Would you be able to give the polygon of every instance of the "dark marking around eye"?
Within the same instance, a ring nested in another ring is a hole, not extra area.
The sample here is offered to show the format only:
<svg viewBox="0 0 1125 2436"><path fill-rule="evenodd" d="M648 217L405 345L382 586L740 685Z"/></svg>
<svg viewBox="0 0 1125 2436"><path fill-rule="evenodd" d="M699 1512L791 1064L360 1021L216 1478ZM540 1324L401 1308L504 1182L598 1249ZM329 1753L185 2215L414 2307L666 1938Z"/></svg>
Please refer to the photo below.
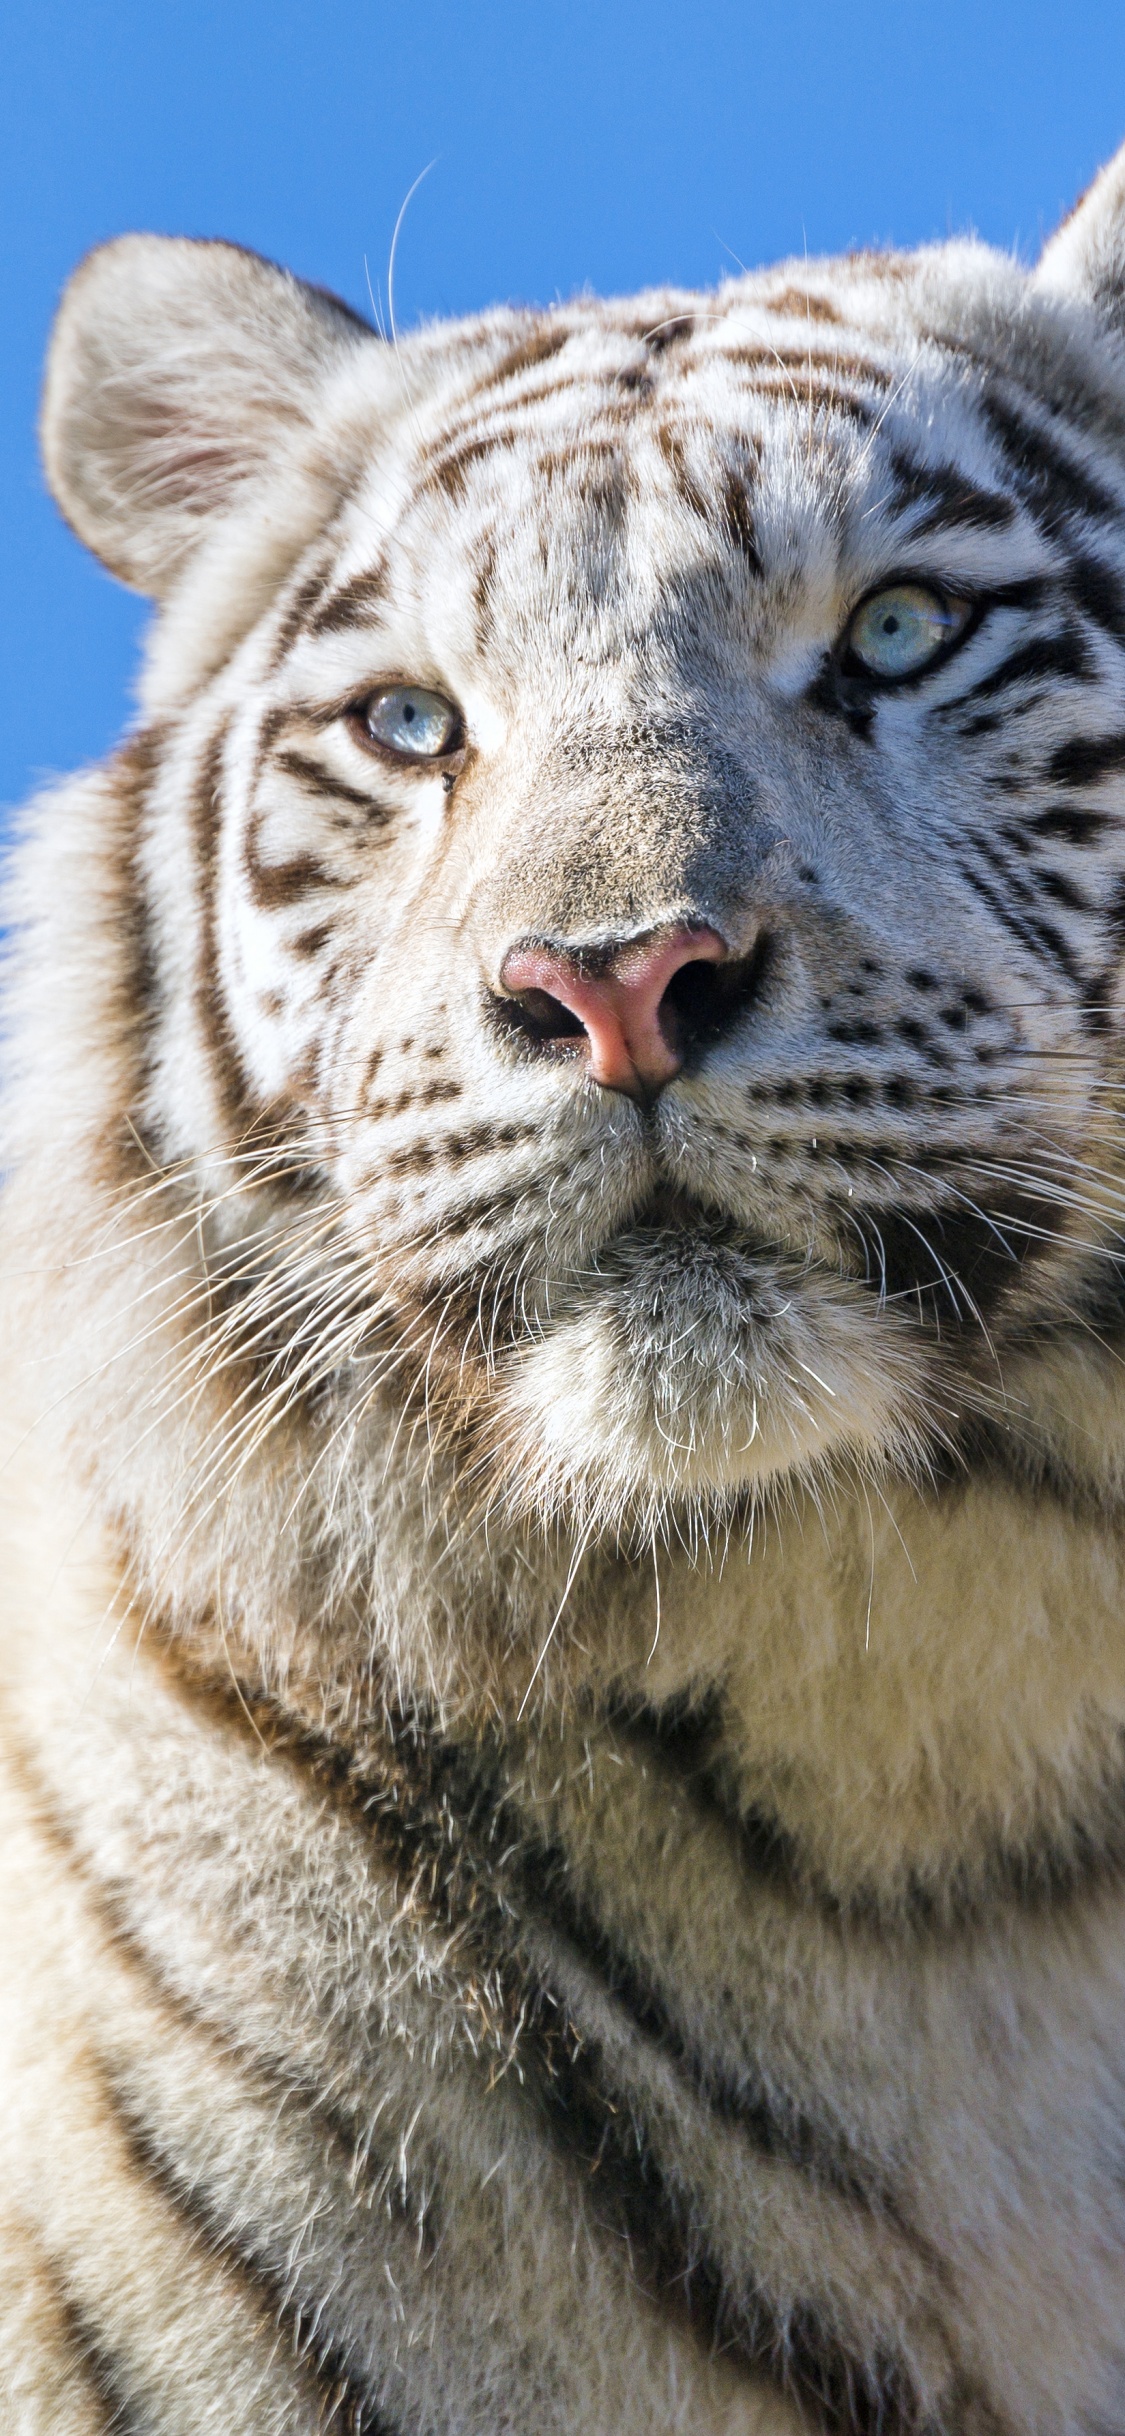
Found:
<svg viewBox="0 0 1125 2436"><path fill-rule="evenodd" d="M875 697L871 688L853 683L841 673L834 653L828 653L820 672L808 689L806 699L817 709L826 711L837 720L843 718L855 736L862 742L871 742L875 716Z"/></svg>

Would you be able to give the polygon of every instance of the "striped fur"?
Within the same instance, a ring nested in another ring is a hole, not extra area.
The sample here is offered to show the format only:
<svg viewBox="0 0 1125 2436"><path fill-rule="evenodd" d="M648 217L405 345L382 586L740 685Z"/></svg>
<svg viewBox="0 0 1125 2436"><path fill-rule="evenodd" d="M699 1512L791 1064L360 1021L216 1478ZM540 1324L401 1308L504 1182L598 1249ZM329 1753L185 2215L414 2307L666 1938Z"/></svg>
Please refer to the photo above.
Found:
<svg viewBox="0 0 1125 2436"><path fill-rule="evenodd" d="M782 266L718 290L487 315L386 344L330 299L233 248L130 238L90 258L64 300L47 375L44 456L62 509L110 567L159 601L136 729L113 759L33 804L12 867L6 1123L0 2052L0 2396L19 2436L313 2436L674 2436L1106 2436L1125 2429L1125 1452L1121 1109L1125 934L1125 155L1105 172L1031 273L975 245ZM683 1004L684 1070L650 1105L592 1083L565 1038L548 1055L499 978L513 942L606 945L686 922L720 935L729 957ZM869 684L841 640L866 595L909 580L969 603L958 644L908 686ZM396 682L447 695L463 725L441 765L409 768L365 742L362 704Z"/></svg>

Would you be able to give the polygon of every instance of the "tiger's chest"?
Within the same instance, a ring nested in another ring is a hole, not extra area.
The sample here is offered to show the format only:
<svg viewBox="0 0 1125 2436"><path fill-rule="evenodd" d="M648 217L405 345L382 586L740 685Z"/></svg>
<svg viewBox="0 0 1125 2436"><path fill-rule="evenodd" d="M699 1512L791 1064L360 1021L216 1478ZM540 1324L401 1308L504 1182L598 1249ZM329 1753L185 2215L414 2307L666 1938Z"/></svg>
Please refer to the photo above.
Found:
<svg viewBox="0 0 1125 2436"><path fill-rule="evenodd" d="M35 2112L29 2046L9 2045L11 2171L52 2252L85 2242L58 2221L62 2190L119 2263L142 2236L151 2276L180 2276L185 2354L200 2378L205 2309L225 2310L216 2391L279 2319L291 2344L283 2425L311 2426L329 2387L364 2426L784 2429L790 2407L838 2429L1073 2428L1119 2411L1125 2151L1125 1908L1111 1855L1057 1883L1012 1874L943 1904L923 1889L893 1908L832 1894L792 1827L749 1798L748 1718L726 1704L593 1707L565 1730L468 1744L408 1716L345 1741L278 1696L234 1685L154 1638L101 1658L94 1570L49 1567L39 1555L10 1571L4 1773L24 1909L5 1896L25 1979L40 1984L56 2060ZM128 2363L133 2340L86 2267L84 2308ZM269 2428L266 2345L245 2426ZM96 2124L85 2172L76 2091ZM664 1610L670 1668L678 1630L674 1597ZM53 2158L45 2206L33 2155ZM191 2281L205 2259L216 2291Z"/></svg>

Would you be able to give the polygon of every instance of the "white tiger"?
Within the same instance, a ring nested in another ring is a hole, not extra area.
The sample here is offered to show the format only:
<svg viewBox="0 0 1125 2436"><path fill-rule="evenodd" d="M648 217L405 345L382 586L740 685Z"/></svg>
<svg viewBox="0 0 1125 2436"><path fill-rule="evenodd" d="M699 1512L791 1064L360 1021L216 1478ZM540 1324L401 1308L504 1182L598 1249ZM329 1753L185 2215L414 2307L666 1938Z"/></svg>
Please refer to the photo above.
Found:
<svg viewBox="0 0 1125 2436"><path fill-rule="evenodd" d="M234 247L129 237L91 256L64 299L46 378L44 456L62 510L111 569L160 601L135 730L115 758L34 803L13 861L6 1117L0 2076L0 2394L18 2436L302 2436L331 2427L376 2436L1106 2435L1125 2429L1125 1032L1125 153L1028 271L977 244L786 265L719 289L471 318L385 344L335 301Z"/></svg>

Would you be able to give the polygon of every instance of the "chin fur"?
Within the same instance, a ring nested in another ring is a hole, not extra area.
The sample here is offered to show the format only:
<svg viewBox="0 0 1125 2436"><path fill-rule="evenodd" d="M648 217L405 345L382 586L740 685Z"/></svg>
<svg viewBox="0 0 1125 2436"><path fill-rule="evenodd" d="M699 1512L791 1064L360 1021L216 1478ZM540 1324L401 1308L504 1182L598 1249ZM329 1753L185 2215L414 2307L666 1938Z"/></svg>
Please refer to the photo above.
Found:
<svg viewBox="0 0 1125 2436"><path fill-rule="evenodd" d="M719 1239L656 1232L635 1234L606 1254L580 1298L510 1365L500 1384L496 1449L512 1504L545 1520L568 1518L597 1531L650 1525L668 1508L715 1512L838 1462L915 1471L954 1418L940 1401L940 1387L901 1324L858 1286Z"/></svg>

